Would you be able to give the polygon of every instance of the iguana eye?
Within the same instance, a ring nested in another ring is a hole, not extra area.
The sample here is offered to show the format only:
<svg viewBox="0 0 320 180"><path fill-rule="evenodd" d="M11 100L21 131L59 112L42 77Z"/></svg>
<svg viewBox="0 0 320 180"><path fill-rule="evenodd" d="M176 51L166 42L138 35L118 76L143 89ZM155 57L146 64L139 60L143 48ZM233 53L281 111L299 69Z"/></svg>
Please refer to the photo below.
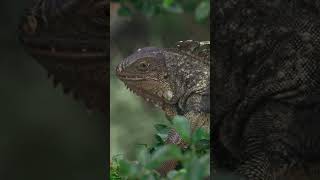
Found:
<svg viewBox="0 0 320 180"><path fill-rule="evenodd" d="M146 71L148 69L149 65L147 62L143 62L139 63L139 67L138 65L139 70L144 71Z"/></svg>

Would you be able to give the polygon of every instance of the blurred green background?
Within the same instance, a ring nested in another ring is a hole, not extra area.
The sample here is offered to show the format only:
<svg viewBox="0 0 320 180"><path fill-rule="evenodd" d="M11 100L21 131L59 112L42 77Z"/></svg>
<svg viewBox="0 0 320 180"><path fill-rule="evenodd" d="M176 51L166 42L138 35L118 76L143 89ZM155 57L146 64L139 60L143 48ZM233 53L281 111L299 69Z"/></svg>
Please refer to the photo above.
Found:
<svg viewBox="0 0 320 180"><path fill-rule="evenodd" d="M54 88L51 80L47 79L47 74L43 67L36 63L35 60L26 54L20 44L17 38L17 27L25 8L30 6L32 0L0 0L0 53L0 180L96 180L106 179L108 152L107 138L110 136L107 133L108 122L101 114L94 112L89 115L84 105L76 101L69 95L64 95L61 88L62 87Z"/></svg>
<svg viewBox="0 0 320 180"><path fill-rule="evenodd" d="M156 123L168 123L163 112L159 109L151 107L138 97L127 90L121 81L116 78L115 73L115 67L121 60L137 50L139 48L148 46L167 47L173 47L177 41L190 39L201 41L206 41L210 40L210 34L209 15L210 3L206 0L201 1L197 0L182 1L166 0L150 1L128 0L118 1L116 0L111 2L110 15L111 15L110 22L110 53L111 57L110 86L110 117L111 135L110 139L111 143L111 157L119 155L134 159L135 148L140 144L149 144L154 140L153 135L155 131L153 127Z"/></svg>

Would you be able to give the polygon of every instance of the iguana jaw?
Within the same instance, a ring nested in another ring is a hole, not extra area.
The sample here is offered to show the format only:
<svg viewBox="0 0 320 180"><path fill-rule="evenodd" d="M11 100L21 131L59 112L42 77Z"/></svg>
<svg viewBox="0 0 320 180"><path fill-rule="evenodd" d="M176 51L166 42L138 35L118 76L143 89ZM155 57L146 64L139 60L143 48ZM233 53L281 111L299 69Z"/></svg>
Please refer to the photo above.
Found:
<svg viewBox="0 0 320 180"><path fill-rule="evenodd" d="M167 116L171 117L175 115L172 115L177 111L174 105L164 100L164 98L161 98L141 89L136 88L136 89L130 87L126 85L126 86L130 91L139 96L143 98L147 103L151 103L154 106L158 108L160 108L165 112Z"/></svg>
<svg viewBox="0 0 320 180"><path fill-rule="evenodd" d="M174 106L172 105L176 103L167 98L169 97L168 92L172 92L170 88L167 83L162 83L159 79L152 77L147 77L149 76L144 77L140 75L135 75L123 74L118 71L117 70L117 75L120 80L123 81L126 86L130 91L139 96L143 98L146 102L150 103L156 107L163 109L166 113L170 108L170 112L175 110L172 110Z"/></svg>
<svg viewBox="0 0 320 180"><path fill-rule="evenodd" d="M126 85L127 88L132 92L137 95L141 97L147 102L151 103L152 104L156 107L163 107L165 103L163 100L164 99L158 98L160 97L155 96L147 91L143 90L144 89L134 88L130 87Z"/></svg>
<svg viewBox="0 0 320 180"><path fill-rule="evenodd" d="M118 73L117 75L120 80L125 81L140 81L147 80L143 77L139 76L132 76Z"/></svg>
<svg viewBox="0 0 320 180"><path fill-rule="evenodd" d="M127 88L134 93L141 97L148 102L149 102L158 107L163 107L164 105L168 106L169 105L174 104L174 102L170 101L170 97L168 100L168 92L170 92L171 91L168 85L162 83L153 78L147 78L139 76L128 76L118 75L119 79L123 81Z"/></svg>

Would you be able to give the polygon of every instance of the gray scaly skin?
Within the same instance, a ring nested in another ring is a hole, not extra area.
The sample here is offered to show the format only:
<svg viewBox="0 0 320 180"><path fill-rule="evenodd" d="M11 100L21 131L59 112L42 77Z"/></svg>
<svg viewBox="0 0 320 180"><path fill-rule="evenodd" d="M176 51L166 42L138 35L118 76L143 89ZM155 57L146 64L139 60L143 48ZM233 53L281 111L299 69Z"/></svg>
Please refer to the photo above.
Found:
<svg viewBox="0 0 320 180"><path fill-rule="evenodd" d="M20 33L19 37L27 53L36 59L39 64L43 65L48 72L49 76L53 78L55 86L61 83L65 93L71 93L77 98L83 100L89 109L97 109L104 113L108 111L107 107L108 75L108 52L107 33L109 17L107 17L107 13L109 5L107 0L68 0L64 1L58 0L37 0L27 11L23 18L19 28Z"/></svg>
<svg viewBox="0 0 320 180"><path fill-rule="evenodd" d="M209 131L210 95L209 87L210 83L209 59L210 55L210 42L200 42L188 40L179 42L174 48L162 48L148 47L139 49L133 54L125 59L117 66L116 73L119 79L123 81L128 88L145 100L161 108L169 118L178 115L182 115L186 117L190 123L192 128L203 127ZM176 144L183 148L187 146L173 129L169 134L166 143ZM164 174L175 167L176 161L169 161L162 167L158 169L161 174Z"/></svg>
<svg viewBox="0 0 320 180"><path fill-rule="evenodd" d="M213 104L212 109L215 117L213 123L213 164L217 170L224 170L231 171L250 180L320 179L320 128L320 40L319 1L306 1L302 0L288 1L251 1L227 0L214 3L213 10L213 25L214 57Z"/></svg>

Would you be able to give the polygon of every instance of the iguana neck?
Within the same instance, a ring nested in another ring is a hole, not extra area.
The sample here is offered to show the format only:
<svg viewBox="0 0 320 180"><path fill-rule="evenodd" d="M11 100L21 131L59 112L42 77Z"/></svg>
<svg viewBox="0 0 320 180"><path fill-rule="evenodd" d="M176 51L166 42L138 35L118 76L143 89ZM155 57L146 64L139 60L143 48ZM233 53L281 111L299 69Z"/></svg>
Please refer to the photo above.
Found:
<svg viewBox="0 0 320 180"><path fill-rule="evenodd" d="M177 100L173 100L178 103L178 107L182 112L185 111L185 102L189 97L191 93L198 93L200 94L204 92L208 89L209 85L208 86L210 75L208 62L202 60L197 57L181 52L177 52L177 50L172 50L172 49L164 53L166 61L166 65L170 78L170 83L174 92L174 96L172 97Z"/></svg>

